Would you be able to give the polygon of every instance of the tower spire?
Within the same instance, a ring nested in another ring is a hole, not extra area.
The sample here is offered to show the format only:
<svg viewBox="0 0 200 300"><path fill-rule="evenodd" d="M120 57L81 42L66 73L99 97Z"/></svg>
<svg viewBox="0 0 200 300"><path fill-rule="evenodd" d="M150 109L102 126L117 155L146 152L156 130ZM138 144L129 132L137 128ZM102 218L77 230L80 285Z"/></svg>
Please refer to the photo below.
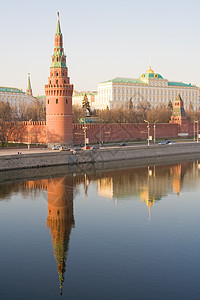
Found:
<svg viewBox="0 0 200 300"><path fill-rule="evenodd" d="M58 17L56 30L56 34L62 35L60 34L62 34L61 31L60 23L59 18L59 12L57 12Z"/></svg>
<svg viewBox="0 0 200 300"><path fill-rule="evenodd" d="M27 88L26 93L32 96L32 91L30 77L30 73L28 73L28 84Z"/></svg>

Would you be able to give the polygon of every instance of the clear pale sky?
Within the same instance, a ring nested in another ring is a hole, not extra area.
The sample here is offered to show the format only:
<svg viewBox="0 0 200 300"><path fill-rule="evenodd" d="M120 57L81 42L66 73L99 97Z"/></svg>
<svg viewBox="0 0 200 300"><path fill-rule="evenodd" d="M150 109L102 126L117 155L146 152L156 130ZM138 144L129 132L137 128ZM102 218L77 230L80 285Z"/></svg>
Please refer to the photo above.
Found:
<svg viewBox="0 0 200 300"><path fill-rule="evenodd" d="M144 1L126 0L103 0L99 1L91 0L66 0L54 1L50 0L16 1L2 0L0 14L0 49L1 53L0 86L8 86L26 89L27 85L27 73L31 72L31 82L34 95L44 94L44 86L48 81L51 57L53 50L54 36L57 20L57 11L60 12L61 29L63 34L65 52L71 80L76 90L96 90L98 83L118 76L136 78L148 69L150 60L154 71L159 73L166 79L200 85L200 16L200 1L194 0L187 1L171 0L166 1L158 0Z"/></svg>

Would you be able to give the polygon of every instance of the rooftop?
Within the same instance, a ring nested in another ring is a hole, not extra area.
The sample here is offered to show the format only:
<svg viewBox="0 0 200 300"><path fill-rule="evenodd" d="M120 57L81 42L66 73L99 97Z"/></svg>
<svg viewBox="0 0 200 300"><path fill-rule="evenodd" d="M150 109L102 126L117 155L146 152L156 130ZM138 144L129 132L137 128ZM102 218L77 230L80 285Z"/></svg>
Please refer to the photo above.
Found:
<svg viewBox="0 0 200 300"><path fill-rule="evenodd" d="M4 92L17 93L22 93L20 94L25 93L21 90L16 88L10 87L0 87L0 92Z"/></svg>

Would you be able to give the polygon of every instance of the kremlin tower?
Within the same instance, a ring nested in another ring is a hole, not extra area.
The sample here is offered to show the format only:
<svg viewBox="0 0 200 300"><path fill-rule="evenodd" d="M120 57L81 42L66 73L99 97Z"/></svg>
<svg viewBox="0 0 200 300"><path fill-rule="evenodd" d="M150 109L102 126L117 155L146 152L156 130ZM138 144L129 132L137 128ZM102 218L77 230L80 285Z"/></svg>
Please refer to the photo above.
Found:
<svg viewBox="0 0 200 300"><path fill-rule="evenodd" d="M26 93L32 96L33 96L32 91L30 79L30 73L28 73L28 86L26 90Z"/></svg>
<svg viewBox="0 0 200 300"><path fill-rule="evenodd" d="M54 43L54 51L52 57L50 71L50 76L48 79L48 83L45 87L46 101L46 115L47 137L47 141L49 145L55 144L70 145L72 144L72 101L73 85L70 84L70 79L68 76L68 69L66 65L66 57L64 53L63 44L63 39L60 25L59 14L58 12L58 17Z"/></svg>

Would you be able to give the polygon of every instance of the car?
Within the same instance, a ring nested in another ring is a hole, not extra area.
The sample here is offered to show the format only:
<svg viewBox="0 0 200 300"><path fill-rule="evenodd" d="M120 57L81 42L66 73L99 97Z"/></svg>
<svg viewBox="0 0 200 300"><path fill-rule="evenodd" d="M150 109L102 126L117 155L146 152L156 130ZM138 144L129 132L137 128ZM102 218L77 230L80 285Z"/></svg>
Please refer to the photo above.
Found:
<svg viewBox="0 0 200 300"><path fill-rule="evenodd" d="M174 144L174 142L167 140L163 141L162 141L157 144L161 145L169 145Z"/></svg>
<svg viewBox="0 0 200 300"><path fill-rule="evenodd" d="M123 142L124 143L120 143L120 146L127 146L127 144Z"/></svg>
<svg viewBox="0 0 200 300"><path fill-rule="evenodd" d="M61 146L62 145L57 145L53 147L52 146L52 150L59 150Z"/></svg>
<svg viewBox="0 0 200 300"><path fill-rule="evenodd" d="M66 146L61 146L59 149L59 151L71 151L69 150L71 149Z"/></svg>
<svg viewBox="0 0 200 300"><path fill-rule="evenodd" d="M92 149L99 149L99 146L93 146Z"/></svg>
<svg viewBox="0 0 200 300"><path fill-rule="evenodd" d="M92 147L88 145L86 145L86 151L88 149L92 149ZM83 148L82 146L82 150L85 150L85 145Z"/></svg>

